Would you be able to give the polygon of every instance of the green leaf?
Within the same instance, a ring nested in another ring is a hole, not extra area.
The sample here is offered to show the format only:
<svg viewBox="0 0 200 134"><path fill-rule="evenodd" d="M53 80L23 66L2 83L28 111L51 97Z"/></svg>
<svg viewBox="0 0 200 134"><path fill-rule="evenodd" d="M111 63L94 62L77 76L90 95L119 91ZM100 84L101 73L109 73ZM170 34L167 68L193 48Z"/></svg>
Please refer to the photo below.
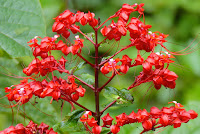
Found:
<svg viewBox="0 0 200 134"><path fill-rule="evenodd" d="M27 44L28 41L36 36L39 36L44 37L46 34L46 29L44 17L43 15L41 6L39 0L1 0L0 3L0 46L10 55L14 57L20 57L30 55L31 53L29 46Z"/></svg>
<svg viewBox="0 0 200 134"><path fill-rule="evenodd" d="M81 74L80 77L83 81L84 79L84 83L85 81L86 83L91 85L94 84L95 80L95 77L93 75L87 74Z"/></svg>
<svg viewBox="0 0 200 134"><path fill-rule="evenodd" d="M68 122L69 123L77 123L80 118L82 115L84 111L85 110L76 110L72 112L67 115L66 117L69 117Z"/></svg>
<svg viewBox="0 0 200 134"><path fill-rule="evenodd" d="M81 122L79 122L79 120L82 115L84 111L85 110L76 110L72 112L65 116L66 118L66 120L61 122L54 125L53 128L55 131L70 132L81 132L85 131L85 128Z"/></svg>
<svg viewBox="0 0 200 134"><path fill-rule="evenodd" d="M120 98L118 101L118 103L122 104L125 103L130 102L128 103L133 103L134 99L132 95L130 94L129 90L125 89L125 88L120 90L113 87L105 87L105 90L103 95L107 98L110 99L117 99L119 96Z"/></svg>
<svg viewBox="0 0 200 134"><path fill-rule="evenodd" d="M78 71L84 68L85 66L84 67L85 62L83 62L85 61L81 62L76 66L74 66L70 71L70 73L73 69L74 74L77 70Z"/></svg>
<svg viewBox="0 0 200 134"><path fill-rule="evenodd" d="M134 99L132 95L130 94L129 90L128 90L124 88L125 89L118 90L118 95L124 100L126 100L132 103L133 103Z"/></svg>
<svg viewBox="0 0 200 134"><path fill-rule="evenodd" d="M84 62L80 62L77 66L77 67L76 71L84 68L84 66L85 62L83 61Z"/></svg>
<svg viewBox="0 0 200 134"><path fill-rule="evenodd" d="M101 132L101 134L106 134L110 132L110 128L106 128L105 127L101 128L103 129Z"/></svg>

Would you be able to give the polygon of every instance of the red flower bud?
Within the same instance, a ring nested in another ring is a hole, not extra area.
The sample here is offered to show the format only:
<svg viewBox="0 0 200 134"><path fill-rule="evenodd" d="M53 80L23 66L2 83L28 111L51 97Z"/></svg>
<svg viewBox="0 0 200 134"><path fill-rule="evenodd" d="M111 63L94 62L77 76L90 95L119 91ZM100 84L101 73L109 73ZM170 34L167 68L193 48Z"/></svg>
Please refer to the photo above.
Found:
<svg viewBox="0 0 200 134"><path fill-rule="evenodd" d="M105 26L104 25L104 29L103 27L100 31L101 32L103 36L107 36L111 30L111 29Z"/></svg>
<svg viewBox="0 0 200 134"><path fill-rule="evenodd" d="M110 129L113 134L117 134L120 130L120 127L117 125L111 125Z"/></svg>
<svg viewBox="0 0 200 134"><path fill-rule="evenodd" d="M176 128L180 127L182 122L181 121L179 118L176 118L173 122L173 127Z"/></svg>
<svg viewBox="0 0 200 134"><path fill-rule="evenodd" d="M102 130L102 127L100 126L95 126L92 128L92 132L95 134L100 134Z"/></svg>
<svg viewBox="0 0 200 134"><path fill-rule="evenodd" d="M137 118L136 117L137 115L133 110L129 116L128 114L128 117L129 123L133 123L137 122Z"/></svg>
<svg viewBox="0 0 200 134"><path fill-rule="evenodd" d="M156 122L156 120L155 119L151 120L150 119L148 120L144 120L146 121L142 122L142 125L145 131L150 130L152 130Z"/></svg>
<svg viewBox="0 0 200 134"><path fill-rule="evenodd" d="M198 115L194 110L190 110L187 112L191 115L191 119L194 119L198 117Z"/></svg>
<svg viewBox="0 0 200 134"><path fill-rule="evenodd" d="M52 27L52 31L54 32L58 32L56 33L61 34L63 30L65 25L63 23L59 22L54 22L53 26Z"/></svg>
<svg viewBox="0 0 200 134"><path fill-rule="evenodd" d="M70 35L70 32L66 30L63 32L62 31L62 35L67 39Z"/></svg>
<svg viewBox="0 0 200 134"><path fill-rule="evenodd" d="M103 126L110 125L112 125L113 118L108 114L110 113L107 113L104 117L100 118L103 120Z"/></svg>
<svg viewBox="0 0 200 134"><path fill-rule="evenodd" d="M158 118L160 116L161 112L161 110L156 107L151 107L150 112L150 113L153 117L154 118Z"/></svg>
<svg viewBox="0 0 200 134"><path fill-rule="evenodd" d="M162 124L160 125L165 126L170 125L169 116L165 114L161 116L159 120L159 124Z"/></svg>

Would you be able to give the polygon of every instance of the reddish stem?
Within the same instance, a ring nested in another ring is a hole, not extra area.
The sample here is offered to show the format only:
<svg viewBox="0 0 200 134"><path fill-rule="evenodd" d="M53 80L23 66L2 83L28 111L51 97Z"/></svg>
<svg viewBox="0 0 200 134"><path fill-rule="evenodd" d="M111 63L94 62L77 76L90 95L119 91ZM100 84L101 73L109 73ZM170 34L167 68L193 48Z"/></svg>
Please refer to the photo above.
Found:
<svg viewBox="0 0 200 134"><path fill-rule="evenodd" d="M99 43L99 45L103 43L103 42L107 40L107 37Z"/></svg>
<svg viewBox="0 0 200 134"><path fill-rule="evenodd" d="M113 79L116 74L115 71L110 78L103 86L98 89L98 90L100 93L102 89Z"/></svg>
<svg viewBox="0 0 200 134"><path fill-rule="evenodd" d="M79 29L73 26L70 26L73 28L83 35L84 37L88 39L91 43L95 45L95 43L86 35Z"/></svg>
<svg viewBox="0 0 200 134"><path fill-rule="evenodd" d="M150 130L144 130L139 134L142 134ZM156 129L164 126L161 125L154 128L155 129Z"/></svg>
<svg viewBox="0 0 200 134"><path fill-rule="evenodd" d="M77 102L70 98L70 101L73 102L73 103L87 111L91 111L93 115L94 113L94 112L85 107ZM69 100L65 97L61 97L61 99L62 99L69 102ZM66 94L61 94L64 95Z"/></svg>
<svg viewBox="0 0 200 134"><path fill-rule="evenodd" d="M106 110L110 107L115 103L116 103L117 100L115 100L108 105L100 112L101 114L101 116L104 112ZM120 99L120 97L116 98L119 99Z"/></svg>
<svg viewBox="0 0 200 134"><path fill-rule="evenodd" d="M82 122L86 129L90 134L92 134L91 130L88 128L87 124Z"/></svg>
<svg viewBox="0 0 200 134"><path fill-rule="evenodd" d="M77 77L78 76L73 75L71 75L82 83L90 88L94 91L95 89L93 86L88 84Z"/></svg>
<svg viewBox="0 0 200 134"><path fill-rule="evenodd" d="M101 66L107 62L112 58L121 52L127 49L128 49L128 48L133 46L132 42L131 44L130 44L127 46L121 49L110 57L99 64L99 66Z"/></svg>
<svg viewBox="0 0 200 134"><path fill-rule="evenodd" d="M111 16L99 26L98 26L97 30L98 29L103 26L106 22L115 17L117 16L115 15L113 15Z"/></svg>
<svg viewBox="0 0 200 134"><path fill-rule="evenodd" d="M77 102L71 99L72 102L78 106L86 110L87 111L91 111L93 115L94 113L94 112L85 107Z"/></svg>
<svg viewBox="0 0 200 134"><path fill-rule="evenodd" d="M98 46L99 48L97 34L98 33L98 29L95 29L95 37L96 41L95 48L95 91L94 89L95 96L96 110L96 119L98 122L98 126L100 123L100 117L99 102L99 98L98 83L99 85L98 81L99 83L98 76L99 78L98 72L99 74L99 70L98 57L99 59L98 54Z"/></svg>
<svg viewBox="0 0 200 134"><path fill-rule="evenodd" d="M77 57L78 56L82 59L87 63L93 67L94 69L94 64L93 64L86 59L81 55L79 54L81 53L77 53Z"/></svg>

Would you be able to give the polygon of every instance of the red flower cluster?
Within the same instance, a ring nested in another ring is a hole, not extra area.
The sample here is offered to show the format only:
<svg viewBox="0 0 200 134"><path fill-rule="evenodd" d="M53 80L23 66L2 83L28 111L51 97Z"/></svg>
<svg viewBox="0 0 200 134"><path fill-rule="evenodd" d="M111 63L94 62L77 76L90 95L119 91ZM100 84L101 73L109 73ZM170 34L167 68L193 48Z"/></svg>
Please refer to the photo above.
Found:
<svg viewBox="0 0 200 134"><path fill-rule="evenodd" d="M140 108L136 114L134 111L129 115L123 113L117 116L116 117L116 124L112 125L112 121L114 120L108 113L103 117L101 118L103 122L103 126L98 126L96 121L95 121L93 117L90 120L89 115L91 115L91 112L87 111L81 118L80 120L83 122L87 123L90 127L92 127L96 129L97 127L101 129L98 129L98 132L95 132L91 131L95 134L99 134L100 133L102 128L103 127L110 128L110 130L113 134L117 134L120 130L120 127L127 124L134 123L142 123L142 125L144 129L141 133L152 130L155 131L156 128L165 127L171 125L175 128L180 127L182 122L183 123L187 123L190 119L194 119L199 115L193 110L186 111L181 104L175 101L169 103L175 103L175 106L168 107L164 107L161 109L156 108L158 107L152 107L148 113L146 109L141 110Z"/></svg>
<svg viewBox="0 0 200 134"><path fill-rule="evenodd" d="M0 134L38 134L36 133L43 134L58 134L57 132L53 131L53 130L51 127L49 131L48 127L49 129L49 126L42 122L39 126L32 121L30 121L28 125L26 127L22 124L18 124L14 127L15 126L9 126L11 127L4 129L6 130L0 131Z"/></svg>
<svg viewBox="0 0 200 134"><path fill-rule="evenodd" d="M140 74L136 79L134 83L130 88L132 88L141 84L147 82L153 81L156 89L160 89L162 84L163 85L166 87L173 88L175 88L175 81L177 78L178 77L174 72L170 71L166 68L164 68L165 63L166 63L168 68L169 64L175 62L169 59L170 58L174 58L173 56L167 53L166 54L166 55L158 53L151 53L145 61L144 62L144 58L139 54L138 53L137 57L132 65L131 62L133 60L126 55L123 55L122 59L120 60L119 58L115 59L111 59L100 68L102 69L100 69L103 74L107 74L112 71L115 71L118 75L120 71L121 72L125 74L127 73L130 67L141 65L143 66L143 70ZM120 61L122 63L121 65L117 65L117 63ZM154 65L155 69L152 68Z"/></svg>
<svg viewBox="0 0 200 134"><path fill-rule="evenodd" d="M32 98L33 93L31 92L33 92L27 79L23 79L25 80L20 81L21 83L17 85L13 85L10 87L6 87L5 90L6 93L10 93L5 96L7 97L9 101L14 101L14 100L19 103L21 102L23 104L28 102L30 98Z"/></svg>
<svg viewBox="0 0 200 134"><path fill-rule="evenodd" d="M35 81L28 82L28 79L26 79L22 80L20 84L11 86L12 87L6 87L5 90L5 92L9 93L5 96L7 97L9 101L15 101L22 104L26 103L31 99L33 95L37 96L41 98L48 97L46 96L51 96L52 98L52 100L56 100L63 99L69 102L71 102L71 100L76 101L80 98L78 97L83 97L85 93L86 90L81 86L78 86L75 82L75 78L74 78L71 76L69 76L67 80L64 80L61 78L58 79L56 76L54 76L52 81L48 82L47 82L45 78L42 82L34 80Z"/></svg>
<svg viewBox="0 0 200 134"><path fill-rule="evenodd" d="M148 57L142 64L143 67L143 71L139 73L141 74L140 75L136 77L135 82L129 88L129 89L139 85L143 83L153 81L154 85L157 90L161 88L161 85L165 85L164 86L172 89L175 88L176 83L174 82L177 80L178 76L173 72L167 69L169 65L169 63L173 63L175 61L173 61L168 58L174 58L173 56L167 53L165 55L161 53L151 53ZM164 66L166 63L167 67L165 69ZM156 68L154 69L153 70L153 65ZM141 65L141 62L140 63Z"/></svg>
<svg viewBox="0 0 200 134"><path fill-rule="evenodd" d="M33 59L33 60L29 65L29 66L23 69L23 73L24 73L28 76L32 75L33 73L38 74L39 72L41 76L44 76L49 73L55 70L59 69L59 66L57 62L54 58L53 56L49 56L45 58L41 60L40 60L37 58ZM65 66L65 63L66 61L63 62Z"/></svg>
<svg viewBox="0 0 200 134"><path fill-rule="evenodd" d="M147 30L152 26L148 25L144 25L141 21L136 18L135 18L131 21L137 23L138 23L138 21L141 23L137 24L139 28L136 28L134 31L132 27L132 31L129 30L130 32L131 40L130 38L132 46L136 46L136 49L141 50L145 50L146 52L150 52L154 50L155 47L159 44L161 44L161 47L163 43L166 42L165 38L169 35L164 35L163 33L157 32L152 32ZM134 25L136 25L135 23Z"/></svg>
<svg viewBox="0 0 200 134"><path fill-rule="evenodd" d="M115 39L117 41L121 39L121 36L125 36L127 32L127 23L129 19L130 14L133 12L137 11L141 14L143 14L144 9L141 7L145 4L141 3L143 4L137 4L131 5L127 4L123 4L122 8L113 16L111 17L119 17L118 21L116 24L113 20L112 23L107 27L108 26L103 26L105 27L101 29L101 31L102 35L107 37L110 40ZM136 7L136 9L133 8Z"/></svg>
<svg viewBox="0 0 200 134"><path fill-rule="evenodd" d="M65 44L61 41L60 41L57 43L55 43L55 42L59 36L60 35L56 35L53 37L46 37L42 38L37 36L36 37L32 39L28 42L26 43L33 43L29 45L32 49L33 51L33 56L36 57L40 56L43 59L48 57L48 52L51 52L51 50L61 50L61 49ZM38 43L38 39L36 38L40 38L41 39L41 43L39 45Z"/></svg>
<svg viewBox="0 0 200 134"><path fill-rule="evenodd" d="M57 43L54 42L56 41L58 36L56 34L55 37L49 37L41 38L42 39L40 44L38 44L38 42L37 38L39 38L41 37L37 37L29 41L28 43L34 43L30 45L29 45L32 49L33 50L33 54L35 57L28 67L24 68L23 72L28 76L32 75L33 73L37 74L40 73L40 75L44 76L50 72L54 71L55 70L65 69L65 64L67 60L62 56L60 60L57 61L51 54L51 50L61 50L63 54L67 55L71 52L74 55L78 53L81 49L83 46L83 42L84 40L79 38L79 36L76 36L76 38L75 42L72 46L68 46L62 41L60 41ZM37 57L39 56L43 59L39 60ZM58 71L61 73L62 73L62 71Z"/></svg>
<svg viewBox="0 0 200 134"><path fill-rule="evenodd" d="M75 36L76 39L74 44L73 45L68 47L66 44L62 49L61 48L62 53L66 55L67 56L70 52L74 55L78 53L80 49L80 53L83 46L83 42L84 40L79 38L78 34L77 36Z"/></svg>
<svg viewBox="0 0 200 134"><path fill-rule="evenodd" d="M87 131L96 134L100 134L103 128L111 129L109 133L117 134L120 130L121 126L132 123L141 123L144 129L141 133L151 130L172 125L176 128L181 126L181 123L186 123L191 119L197 118L198 114L192 110L187 111L182 108L182 105L174 101L175 106L167 107L160 109L156 107L152 107L150 111L139 109L136 114L134 111L129 115L123 113L117 116L116 117L115 123L113 123L113 118L107 113L102 119L104 125L100 126L100 118L104 111L114 104L116 100L112 102L101 111L99 108L99 95L102 89L114 78L116 74L126 74L131 66L132 67L142 65L143 71L136 77L134 82L128 89L138 86L143 83L149 82L153 82L155 88L158 90L163 86L174 89L175 87L178 76L173 72L168 69L169 64L174 62L169 58L175 58L171 55L163 52L157 53L154 52L156 46L159 45L169 52L173 54L181 55L181 51L184 54L191 53L193 49L185 51L188 47L182 50L178 52L171 52L162 44L167 41L165 39L168 35L158 32L150 32L151 25L147 25L143 22L139 20L144 14L143 3L133 5L123 4L122 8L100 25L100 21L94 18L95 14L90 12L86 13L77 11L77 13L73 13L67 10L62 13L56 18L52 28L52 31L62 35L68 43L64 43L63 41L56 41L59 36L58 34L53 37L46 37L42 38L37 36L29 41L30 45L29 45L32 49L34 58L28 67L24 68L23 71L27 76L32 76L22 80L20 84L5 88L6 96L9 101L15 101L11 107L21 104L27 103L32 97L34 95L40 98L51 96L52 97L51 101L56 100L57 101L61 99L69 102L74 109L73 103L86 110L86 113L81 116L80 120L84 125ZM78 78L69 71L64 68L67 61L63 56L57 61L52 55L52 50L59 50L66 56L70 53L77 56L91 66L95 71L95 80L94 85ZM101 63L97 62L101 58L99 55L99 46L107 40L112 40L119 41L122 36L126 36L127 30L130 34L130 39L131 43L121 49L112 56ZM16 133L23 134L33 134L37 133L44 134L58 134L52 129L48 130L48 125L41 123L39 126L31 121L25 128L21 123L16 126L12 126L0 132L0 134L12 134ZM79 35L75 36L74 44L67 38L71 35L69 29L74 35L78 32L81 34L93 44L95 48L95 63L93 64L81 55L84 40L79 38ZM84 106L76 102L80 97L83 97L86 91L83 87L75 83L75 78L92 90L95 96L96 112L93 112ZM127 55L123 55L122 59L111 59L116 55L134 45L138 51L133 63L131 58ZM95 36L95 41L81 31L79 26L75 24L78 22L83 26L89 24L94 31ZM98 85L99 81L99 66L100 70L104 75L112 72L112 77L105 83L101 87ZM55 77L53 71L56 70L62 73L70 74L66 80ZM119 17L117 23L112 20L111 25L102 27L105 23L115 17ZM150 53L146 60L140 55L140 49ZM105 39L99 43L97 34L99 30ZM137 11L139 14L139 18L134 17L129 18L131 13ZM36 80L36 78L42 76L47 76L41 82ZM52 74L52 79L47 81L49 74ZM38 37L40 41L38 44Z"/></svg>
<svg viewBox="0 0 200 134"><path fill-rule="evenodd" d="M93 13L89 13L91 12L86 13L78 11L75 14L71 12L68 10L65 11L55 18L55 21L53 25L52 30L54 32L58 32L56 33L61 34L66 38L68 38L70 36L70 32L68 30L70 29L73 34L74 32L74 34L78 32L80 28L80 27L75 24L77 22L78 22L82 25L84 26L84 25L88 24L94 28L98 23L98 20L94 18L95 14Z"/></svg>
<svg viewBox="0 0 200 134"><path fill-rule="evenodd" d="M139 18L132 17L130 22L128 24L129 17L132 12L137 11L141 14L143 14L144 9L141 7L145 5L143 3L141 4L136 4L132 5L124 4L122 7L113 17L119 17L118 21L116 24L113 20L112 23L107 27L108 26L104 26L101 30L102 35L109 39L110 40L114 39L117 41L121 39L121 36L125 36L127 32L127 29L130 33L131 41L132 42L131 45L136 47L139 50L144 50L147 52L153 51L156 45L159 44L166 42L165 38L169 35L165 35L159 32L155 32L153 33L150 31L148 31L151 26L152 25L145 25L141 20L140 22ZM136 9L133 8L136 7Z"/></svg>

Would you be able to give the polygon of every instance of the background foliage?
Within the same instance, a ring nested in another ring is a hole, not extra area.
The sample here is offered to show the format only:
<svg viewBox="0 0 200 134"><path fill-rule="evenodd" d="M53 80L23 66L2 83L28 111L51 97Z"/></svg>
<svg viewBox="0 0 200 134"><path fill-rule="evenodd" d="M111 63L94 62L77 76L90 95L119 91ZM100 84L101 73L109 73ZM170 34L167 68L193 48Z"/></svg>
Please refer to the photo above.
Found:
<svg viewBox="0 0 200 134"><path fill-rule="evenodd" d="M100 17L102 22L111 15L115 13L122 5L124 3L132 4L141 2L145 3L145 14L146 24L152 25L152 31L159 31L166 34L169 34L168 40L169 42L165 44L169 49L174 51L183 49L184 48L191 43L199 45L200 19L200 8L199 10L200 0L189 1L191 0L170 0L166 1L160 0L155 0L151 1L147 0L64 0L0 0L0 75L0 97L5 96L4 87L19 83L19 79L11 77L14 73L17 76L23 76L22 69L29 64L32 59L30 48L27 46L27 42L35 36L52 36L56 33L52 33L51 28L54 20L52 18L58 15L66 9L69 9L75 12L78 10L86 12L89 11L96 13L96 17ZM187 110L194 109L200 114L200 51L198 50L191 54L184 56L176 56L176 64L170 68L179 75L176 88L174 90L162 88L158 91L152 88L148 88L151 84L142 85L133 91L133 89L131 92L134 97L134 102L132 105L118 104L115 105L108 110L114 116L126 112L128 115L132 110L136 110L139 108L149 108L152 106L156 106L160 108L163 106L167 106L167 102L175 100L185 105ZM61 113L61 102L53 102L53 104L49 104L49 99L37 99L36 102L33 98L32 103L27 104L23 107L16 107L12 109L8 108L0 107L0 131L11 125L13 119L13 125L22 122L27 123L30 119L38 123L45 122L55 129L61 129L60 133L73 133L73 124L69 124L68 120L70 115L66 114L71 111L69 104L65 103ZM198 134L200 131L198 124L200 123L200 119L195 119L177 129L173 129L170 127L163 131L165 129L160 129L161 133L176 133L189 134L187 133ZM126 88L126 85L130 85L134 80L134 76L137 75L140 70L138 67L137 70L134 69L126 75L116 77L111 84L118 89ZM121 131L122 134L137 133L142 131L141 125L139 126L134 124L124 126ZM82 73L81 76L89 82L92 83L94 78L90 75L85 75L94 73L88 66L82 69L80 65L80 69L76 72L77 74ZM88 90L86 94L86 99L82 98L78 101L89 108L94 109L94 98L90 98L93 94ZM105 55L105 57L110 55L116 51L118 47L111 47L112 42L109 44L104 43L100 51L103 55L107 50L111 50L110 53ZM86 49L83 51L85 55L90 60L94 60L90 57L93 55L93 49L92 45L88 44ZM101 107L103 108L110 100L102 95L101 98ZM133 49L123 52L133 57L136 56L136 49ZM130 42L127 38L123 38L119 45L123 46L129 44ZM4 98L0 100L1 104L9 105L9 102ZM83 33L91 33L90 29L83 28ZM101 82L107 81L105 77L101 76ZM77 131L83 132L83 128L79 127ZM82 111L76 111L77 117ZM69 68L72 68L74 65L70 63ZM72 129L66 128L66 125L72 128ZM54 54L59 56L59 52ZM36 103L35 106L31 104ZM24 117L28 118L26 121Z"/></svg>

